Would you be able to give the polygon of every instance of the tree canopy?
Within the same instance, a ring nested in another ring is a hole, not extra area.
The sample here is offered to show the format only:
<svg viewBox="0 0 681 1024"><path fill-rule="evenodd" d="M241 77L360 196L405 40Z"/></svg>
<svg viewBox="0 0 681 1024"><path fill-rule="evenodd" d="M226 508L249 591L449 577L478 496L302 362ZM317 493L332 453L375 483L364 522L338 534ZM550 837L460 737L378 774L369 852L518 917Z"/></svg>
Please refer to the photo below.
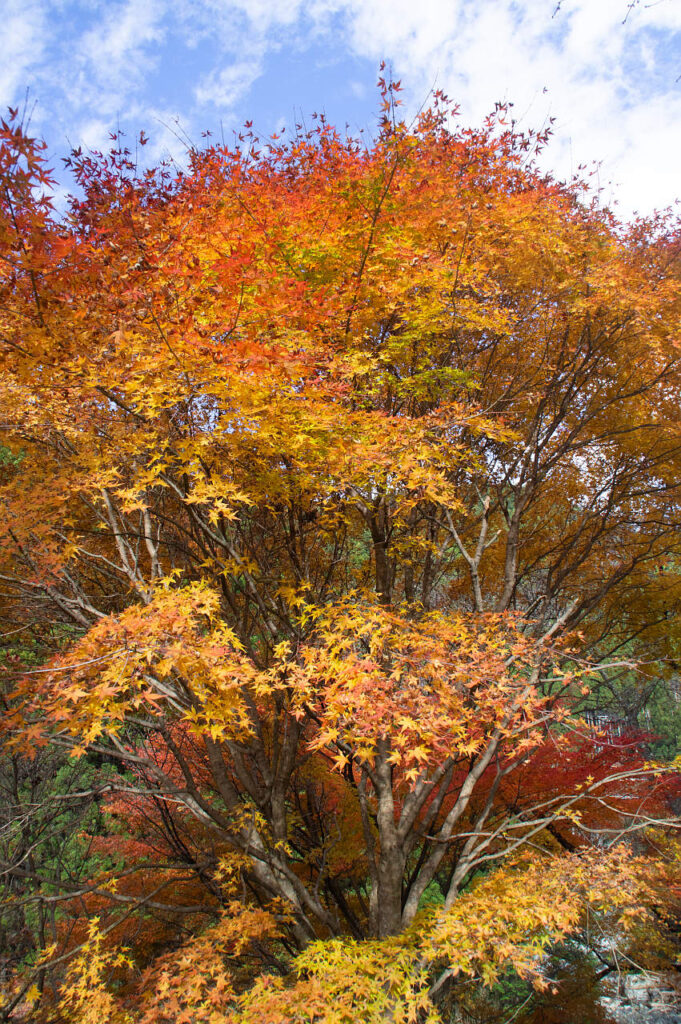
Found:
<svg viewBox="0 0 681 1024"><path fill-rule="evenodd" d="M232 148L211 142L189 154L187 168L140 169L119 135L108 155L74 152L68 162L77 186L64 214L54 210L43 150L14 119L2 124L0 163L1 606L6 636L40 628L50 639L40 665L9 657L4 664L4 750L15 763L49 747L86 760L85 786L114 824L89 836L99 858L84 878L63 872L34 898L58 907L45 964L75 956L58 1011L71 1021L431 1021L459 975L492 980L508 965L540 982L542 951L577 927L583 906L628 916L651 885L651 862L617 842L630 830L671 817L674 775L651 763L633 729L644 696L677 668L681 477L679 230L669 216L621 224L577 182L557 183L534 162L547 136L519 133L501 108L479 130L459 126L441 95L410 126L399 120L394 85L382 83L383 121L370 144L341 135L320 118L312 130L261 140L248 128ZM616 743L590 733L583 715L624 686L630 696L629 734ZM21 842L4 855L10 878L40 880Z"/></svg>

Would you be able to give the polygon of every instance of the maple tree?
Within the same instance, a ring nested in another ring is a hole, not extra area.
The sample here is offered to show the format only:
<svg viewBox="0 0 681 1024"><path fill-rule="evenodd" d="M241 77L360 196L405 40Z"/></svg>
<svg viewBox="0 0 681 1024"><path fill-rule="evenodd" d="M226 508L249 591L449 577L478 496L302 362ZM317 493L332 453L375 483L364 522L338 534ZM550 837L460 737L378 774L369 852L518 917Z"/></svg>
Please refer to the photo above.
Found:
<svg viewBox="0 0 681 1024"><path fill-rule="evenodd" d="M113 972L149 971L135 1011L146 1020L266 1020L436 1019L436 1006L460 972L493 978L504 963L535 978L547 941L575 929L581 901L620 907L640 901L646 869L615 846L594 858L588 847L664 815L672 780L634 744L608 757L579 717L586 700L641 667L651 680L673 671L680 590L679 232L669 217L621 225L576 183L562 184L539 172L533 158L547 137L519 134L501 109L478 130L457 127L442 95L409 126L398 119L394 84L383 84L384 120L372 144L341 136L324 122L287 140L244 134L233 148L210 144L189 153L187 170L139 169L118 135L109 155L74 153L68 162L78 187L63 216L54 211L42 148L12 119L1 130L0 388L2 407L0 577L8 632L38 620L69 626L74 638L38 667L8 667L3 740L12 756L26 757L46 743L118 769L90 790L129 831L108 841L127 860L123 871L106 866L88 881L63 878L52 898L81 921L64 931L55 958L77 957L62 995L65 1019L128 1020L129 1008L105 989L91 1006L82 994ZM155 916L158 934L144 946L143 914ZM104 935L128 948L105 961Z"/></svg>

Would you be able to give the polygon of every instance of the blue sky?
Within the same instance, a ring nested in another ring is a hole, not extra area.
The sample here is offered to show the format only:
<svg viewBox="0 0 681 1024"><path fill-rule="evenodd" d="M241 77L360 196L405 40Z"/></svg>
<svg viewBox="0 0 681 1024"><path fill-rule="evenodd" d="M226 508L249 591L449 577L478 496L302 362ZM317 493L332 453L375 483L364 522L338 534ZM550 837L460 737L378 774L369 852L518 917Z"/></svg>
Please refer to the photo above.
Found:
<svg viewBox="0 0 681 1024"><path fill-rule="evenodd" d="M182 157L181 135L199 142L202 129L230 136L248 118L265 134L321 110L336 124L371 132L376 122L377 94L374 86L380 59L387 59L403 83L407 109L419 107L435 84L460 104L465 121L478 123L498 100L511 100L520 126L539 127L554 116L555 139L545 159L558 176L567 177L581 163L599 162L598 180L605 203L617 202L623 215L667 205L681 195L681 0L456 0L0 0L3 51L0 63L0 105L18 104L29 89L34 132L45 136L55 160L73 145L105 146L108 131L119 125L131 135L143 128L151 138L149 154Z"/></svg>

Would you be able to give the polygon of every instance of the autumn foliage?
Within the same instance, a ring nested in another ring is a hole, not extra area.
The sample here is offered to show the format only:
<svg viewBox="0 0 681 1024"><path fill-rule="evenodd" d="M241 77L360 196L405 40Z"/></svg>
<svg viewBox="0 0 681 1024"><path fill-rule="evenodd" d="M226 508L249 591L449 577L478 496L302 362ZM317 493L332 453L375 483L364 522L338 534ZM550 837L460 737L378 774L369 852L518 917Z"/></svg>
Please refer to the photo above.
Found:
<svg viewBox="0 0 681 1024"><path fill-rule="evenodd" d="M32 990L18 988L40 1013L71 1022L434 1021L463 976L491 983L508 967L542 985L542 955L551 942L578 929L584 907L612 917L624 935L652 887L653 861L625 838L672 817L675 773L651 763L633 720L619 738L593 732L584 716L622 683L642 694L675 670L680 583L681 390L679 232L668 217L622 225L577 183L559 184L535 165L547 137L517 133L502 108L478 130L459 127L442 95L409 126L398 119L394 85L382 83L385 116L371 144L344 137L320 120L312 131L260 141L249 129L230 147L210 143L188 154L188 167L140 169L118 135L109 154L71 154L75 193L62 214L51 203L43 152L14 119L2 124L0 158L1 610L8 634L49 622L58 637L39 666L5 662L3 743L7 758L30 759L49 744L108 771L91 789L110 826L87 841L98 866L49 890L59 911ZM28 870L18 854L8 870L20 881Z"/></svg>

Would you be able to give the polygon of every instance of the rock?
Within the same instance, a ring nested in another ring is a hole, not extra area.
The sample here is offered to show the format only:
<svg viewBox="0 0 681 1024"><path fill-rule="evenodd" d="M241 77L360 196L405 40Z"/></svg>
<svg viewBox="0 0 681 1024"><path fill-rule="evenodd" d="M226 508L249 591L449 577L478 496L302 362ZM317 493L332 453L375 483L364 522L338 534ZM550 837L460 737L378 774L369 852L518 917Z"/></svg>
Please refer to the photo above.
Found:
<svg viewBox="0 0 681 1024"><path fill-rule="evenodd" d="M600 1002L612 1024L681 1024L681 983L677 975L668 973L652 974L629 974L620 980L620 990L601 998Z"/></svg>

